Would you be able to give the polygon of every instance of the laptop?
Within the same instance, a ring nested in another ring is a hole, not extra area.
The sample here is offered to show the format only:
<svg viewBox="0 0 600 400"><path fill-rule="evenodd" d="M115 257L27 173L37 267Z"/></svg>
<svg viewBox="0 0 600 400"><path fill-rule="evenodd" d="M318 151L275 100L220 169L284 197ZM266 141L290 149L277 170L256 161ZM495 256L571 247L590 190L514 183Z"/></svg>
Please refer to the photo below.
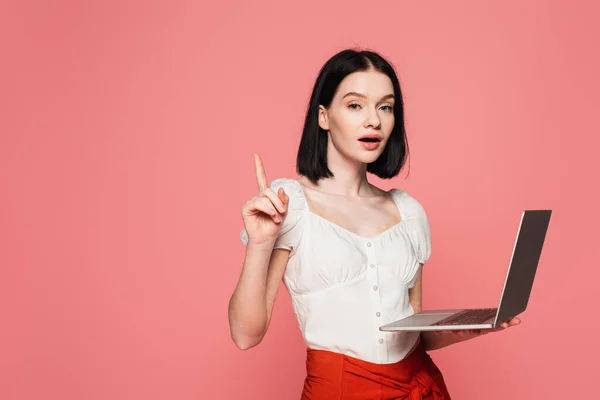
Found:
<svg viewBox="0 0 600 400"><path fill-rule="evenodd" d="M535 275L545 239L552 211L548 210L525 210L522 214L514 247L499 304L497 308L446 309L423 311L380 327L380 331L423 331L477 329L488 329L498 327L505 322L525 311L528 303Z"/></svg>

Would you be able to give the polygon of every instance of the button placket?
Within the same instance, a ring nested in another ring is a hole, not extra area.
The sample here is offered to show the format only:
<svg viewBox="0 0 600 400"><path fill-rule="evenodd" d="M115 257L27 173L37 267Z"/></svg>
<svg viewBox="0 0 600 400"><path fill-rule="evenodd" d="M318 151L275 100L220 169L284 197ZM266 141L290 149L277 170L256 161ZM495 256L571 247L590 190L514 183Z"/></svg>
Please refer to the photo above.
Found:
<svg viewBox="0 0 600 400"><path fill-rule="evenodd" d="M373 317L374 324L373 328L374 336L374 340L377 347L377 355L380 362L385 362L387 359L387 347L385 343L384 332L379 331L379 327L381 324L381 301L379 283L379 277L377 261L374 245L372 241L367 241L365 244L366 251L368 259L367 279L371 285L370 296L374 319Z"/></svg>

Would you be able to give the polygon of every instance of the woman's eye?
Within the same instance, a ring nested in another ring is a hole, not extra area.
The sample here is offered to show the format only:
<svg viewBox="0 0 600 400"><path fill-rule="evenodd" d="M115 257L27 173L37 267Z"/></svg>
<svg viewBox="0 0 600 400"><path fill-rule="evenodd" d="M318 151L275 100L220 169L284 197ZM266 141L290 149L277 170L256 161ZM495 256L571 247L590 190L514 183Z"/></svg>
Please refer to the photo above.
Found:
<svg viewBox="0 0 600 400"><path fill-rule="evenodd" d="M357 110L361 108L362 107L358 104L354 103L353 104L349 104L348 106L350 109ZM381 107L382 110L389 112L393 111L393 107L388 105L386 105Z"/></svg>

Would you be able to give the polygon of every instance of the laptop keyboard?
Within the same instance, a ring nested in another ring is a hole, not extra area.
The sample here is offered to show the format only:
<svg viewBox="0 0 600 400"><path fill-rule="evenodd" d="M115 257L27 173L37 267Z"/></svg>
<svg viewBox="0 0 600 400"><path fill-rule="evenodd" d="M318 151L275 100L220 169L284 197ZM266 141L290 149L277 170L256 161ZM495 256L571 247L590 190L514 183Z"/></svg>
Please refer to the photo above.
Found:
<svg viewBox="0 0 600 400"><path fill-rule="evenodd" d="M458 313L454 314L435 323L430 325L440 326L441 325L462 325L481 324L490 318L495 317L497 310L496 308L487 308L485 309L476 309L464 310Z"/></svg>

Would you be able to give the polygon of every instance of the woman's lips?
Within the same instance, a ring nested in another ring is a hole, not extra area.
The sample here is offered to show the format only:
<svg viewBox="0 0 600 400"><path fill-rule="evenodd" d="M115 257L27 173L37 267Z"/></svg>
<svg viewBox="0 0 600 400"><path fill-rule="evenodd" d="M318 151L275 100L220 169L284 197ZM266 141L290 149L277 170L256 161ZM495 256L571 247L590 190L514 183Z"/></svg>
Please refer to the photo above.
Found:
<svg viewBox="0 0 600 400"><path fill-rule="evenodd" d="M364 148L367 150L374 150L379 147L380 143L380 141L367 141L359 140L359 141L363 147Z"/></svg>

